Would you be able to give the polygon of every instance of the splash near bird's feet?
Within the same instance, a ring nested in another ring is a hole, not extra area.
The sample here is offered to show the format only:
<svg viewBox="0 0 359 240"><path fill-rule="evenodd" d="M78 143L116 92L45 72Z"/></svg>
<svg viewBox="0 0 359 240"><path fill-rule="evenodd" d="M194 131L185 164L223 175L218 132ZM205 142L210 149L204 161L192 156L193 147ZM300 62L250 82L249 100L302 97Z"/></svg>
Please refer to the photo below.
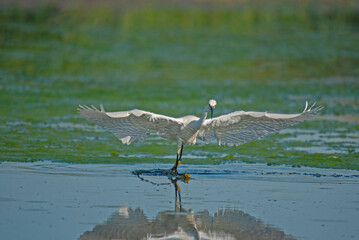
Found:
<svg viewBox="0 0 359 240"><path fill-rule="evenodd" d="M147 176L166 176L169 178L170 178L187 182L191 179L190 175L188 173L180 174L172 169L171 170L159 169L152 169L148 170L136 170L131 173L138 176L142 175Z"/></svg>
<svg viewBox="0 0 359 240"><path fill-rule="evenodd" d="M177 180L181 180L185 182L188 182L191 178L188 173L180 174L176 173L175 175Z"/></svg>

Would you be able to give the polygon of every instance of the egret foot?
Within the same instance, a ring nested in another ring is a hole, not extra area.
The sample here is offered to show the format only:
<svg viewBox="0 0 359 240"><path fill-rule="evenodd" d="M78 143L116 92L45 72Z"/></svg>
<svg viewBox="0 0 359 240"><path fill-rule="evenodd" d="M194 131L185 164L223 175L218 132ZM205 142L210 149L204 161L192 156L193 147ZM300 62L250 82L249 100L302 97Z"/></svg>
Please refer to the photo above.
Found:
<svg viewBox="0 0 359 240"><path fill-rule="evenodd" d="M191 178L188 173L180 174L176 173L178 174L175 174L175 179L178 180L184 181L185 183L189 182L189 181Z"/></svg>
<svg viewBox="0 0 359 240"><path fill-rule="evenodd" d="M181 162L181 160L177 160L175 164L171 169L172 172L176 174L178 174L178 173L177 169L179 165Z"/></svg>

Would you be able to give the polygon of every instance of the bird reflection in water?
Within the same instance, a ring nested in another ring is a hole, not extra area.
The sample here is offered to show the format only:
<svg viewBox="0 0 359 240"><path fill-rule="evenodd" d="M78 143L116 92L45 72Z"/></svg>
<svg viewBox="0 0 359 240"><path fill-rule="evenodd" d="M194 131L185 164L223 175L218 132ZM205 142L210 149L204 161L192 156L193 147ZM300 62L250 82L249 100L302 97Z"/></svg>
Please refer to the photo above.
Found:
<svg viewBox="0 0 359 240"><path fill-rule="evenodd" d="M258 219L239 210L231 209L218 210L213 216L206 210L200 212L194 213L191 209L187 210L182 207L181 200L181 193L178 185L178 181L184 181L175 178L171 179L169 183L154 183L143 177L139 173L138 177L142 180L155 185L172 184L175 190L175 206L174 210L159 212L154 219L148 219L145 215L143 210L139 208L135 209L128 207L123 207L113 214L109 218L105 223L95 226L93 230L85 232L79 239L84 240L89 240L98 239L102 240L113 239L178 239L237 239L262 239L291 240L295 239L293 236L287 235L284 232L264 224Z"/></svg>

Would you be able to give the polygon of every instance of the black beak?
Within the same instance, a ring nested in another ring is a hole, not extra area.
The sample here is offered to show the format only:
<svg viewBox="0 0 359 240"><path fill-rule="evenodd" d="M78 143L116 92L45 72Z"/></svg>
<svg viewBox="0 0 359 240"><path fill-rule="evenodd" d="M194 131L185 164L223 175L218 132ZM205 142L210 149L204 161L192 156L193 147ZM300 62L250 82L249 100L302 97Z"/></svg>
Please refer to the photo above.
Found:
<svg viewBox="0 0 359 240"><path fill-rule="evenodd" d="M211 107L211 118L212 120L214 108Z"/></svg>

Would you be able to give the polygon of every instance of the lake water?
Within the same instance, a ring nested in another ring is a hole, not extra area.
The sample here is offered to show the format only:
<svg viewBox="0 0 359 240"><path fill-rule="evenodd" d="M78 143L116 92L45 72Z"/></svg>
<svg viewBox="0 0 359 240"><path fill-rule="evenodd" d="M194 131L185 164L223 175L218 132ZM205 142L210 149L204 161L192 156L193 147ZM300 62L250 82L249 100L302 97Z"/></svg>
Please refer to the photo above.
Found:
<svg viewBox="0 0 359 240"><path fill-rule="evenodd" d="M354 239L359 237L357 222L359 215L358 201L359 193L359 172L354 170L336 170L309 168L296 168L280 166L267 166L263 164L251 164L237 163L214 165L181 165L180 170L189 173L192 178L189 182L173 181L164 176L135 176L130 172L141 169L168 169L172 166L168 164L136 164L132 165L90 164L72 164L47 162L21 163L2 162L0 166L0 227L1 237L5 239L97 239L174 239L195 238L210 239Z"/></svg>

